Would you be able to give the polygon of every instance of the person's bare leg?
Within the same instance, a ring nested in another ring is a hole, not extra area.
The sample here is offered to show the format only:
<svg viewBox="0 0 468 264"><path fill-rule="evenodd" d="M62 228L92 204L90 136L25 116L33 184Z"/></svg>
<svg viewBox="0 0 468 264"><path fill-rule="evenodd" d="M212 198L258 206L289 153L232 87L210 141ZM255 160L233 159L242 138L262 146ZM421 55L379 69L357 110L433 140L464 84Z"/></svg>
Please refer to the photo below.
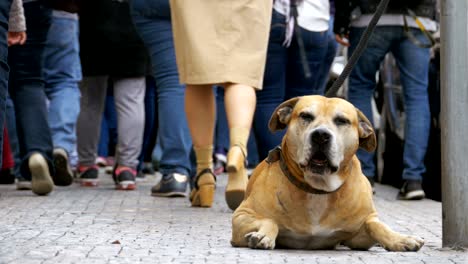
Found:
<svg viewBox="0 0 468 264"><path fill-rule="evenodd" d="M197 162L197 167L195 187L189 196L193 206L210 207L213 203L215 184L215 179L212 171L212 160L213 142L216 110L214 93L211 85L186 85L185 108L189 128L191 135Z"/></svg>
<svg viewBox="0 0 468 264"><path fill-rule="evenodd" d="M227 158L227 169L229 177L225 195L228 206L233 210L237 208L243 200L248 181L247 174L245 167L245 161L247 154L247 143L251 127L256 104L256 94L254 88L246 85L236 84L225 84L225 105L228 122L230 138L230 149Z"/></svg>

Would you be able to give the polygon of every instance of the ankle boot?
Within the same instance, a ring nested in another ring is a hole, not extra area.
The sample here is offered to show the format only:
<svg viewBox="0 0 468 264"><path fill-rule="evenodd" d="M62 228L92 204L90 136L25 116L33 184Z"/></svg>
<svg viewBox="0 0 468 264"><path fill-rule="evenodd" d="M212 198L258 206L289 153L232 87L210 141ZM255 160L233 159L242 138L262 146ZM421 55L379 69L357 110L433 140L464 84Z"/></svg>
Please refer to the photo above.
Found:
<svg viewBox="0 0 468 264"><path fill-rule="evenodd" d="M247 173L245 166L245 162L246 156L242 149L239 145L235 145L230 148L227 157L227 164L228 182L226 188L225 196L227 204L230 209L235 210L240 204L243 201L248 180Z"/></svg>
<svg viewBox="0 0 468 264"><path fill-rule="evenodd" d="M211 207L213 203L214 199L216 183L216 178L211 169L208 168L203 170L196 176L193 189L190 195L190 199L192 206L197 207Z"/></svg>

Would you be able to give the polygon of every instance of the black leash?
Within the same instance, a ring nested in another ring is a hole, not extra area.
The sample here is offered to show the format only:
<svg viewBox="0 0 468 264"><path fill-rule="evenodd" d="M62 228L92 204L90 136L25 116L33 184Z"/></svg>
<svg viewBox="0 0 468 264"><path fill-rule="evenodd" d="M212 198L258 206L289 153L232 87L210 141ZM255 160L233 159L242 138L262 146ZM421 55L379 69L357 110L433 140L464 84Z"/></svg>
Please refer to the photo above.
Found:
<svg viewBox="0 0 468 264"><path fill-rule="evenodd" d="M380 18L385 11L390 0L381 0L368 26L364 32L355 50L349 59L345 67L339 77L335 81L326 93L325 96L328 97L335 97L340 87L341 87L360 57L367 46L371 35L375 28Z"/></svg>

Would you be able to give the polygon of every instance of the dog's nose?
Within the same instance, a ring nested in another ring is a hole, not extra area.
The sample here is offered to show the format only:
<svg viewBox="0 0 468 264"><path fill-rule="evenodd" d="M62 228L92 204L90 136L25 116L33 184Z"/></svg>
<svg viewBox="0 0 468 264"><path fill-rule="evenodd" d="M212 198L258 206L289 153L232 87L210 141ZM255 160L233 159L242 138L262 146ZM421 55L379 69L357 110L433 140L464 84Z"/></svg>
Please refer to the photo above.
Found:
<svg viewBox="0 0 468 264"><path fill-rule="evenodd" d="M321 145L325 144L329 142L331 138L331 135L327 130L323 129L318 129L314 131L311 136L312 143L315 143Z"/></svg>

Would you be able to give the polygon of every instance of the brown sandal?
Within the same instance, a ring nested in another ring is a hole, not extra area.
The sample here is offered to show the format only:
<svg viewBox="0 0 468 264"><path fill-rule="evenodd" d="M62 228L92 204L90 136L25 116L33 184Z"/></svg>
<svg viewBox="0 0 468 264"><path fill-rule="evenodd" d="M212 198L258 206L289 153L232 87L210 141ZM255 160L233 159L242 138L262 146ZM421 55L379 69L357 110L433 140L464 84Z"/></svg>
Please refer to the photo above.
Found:
<svg viewBox="0 0 468 264"><path fill-rule="evenodd" d="M227 157L227 164L228 182L226 186L225 197L227 204L230 209L235 210L240 204L243 200L247 186L248 180L247 172L245 168L245 164L246 156L241 147L235 144L229 151ZM233 151L235 147L239 147L239 151Z"/></svg>
<svg viewBox="0 0 468 264"><path fill-rule="evenodd" d="M206 168L199 173L195 178L194 183L194 187L190 194L190 199L192 206L197 207L211 207L213 203L214 199L216 184L216 177L210 168Z"/></svg>

